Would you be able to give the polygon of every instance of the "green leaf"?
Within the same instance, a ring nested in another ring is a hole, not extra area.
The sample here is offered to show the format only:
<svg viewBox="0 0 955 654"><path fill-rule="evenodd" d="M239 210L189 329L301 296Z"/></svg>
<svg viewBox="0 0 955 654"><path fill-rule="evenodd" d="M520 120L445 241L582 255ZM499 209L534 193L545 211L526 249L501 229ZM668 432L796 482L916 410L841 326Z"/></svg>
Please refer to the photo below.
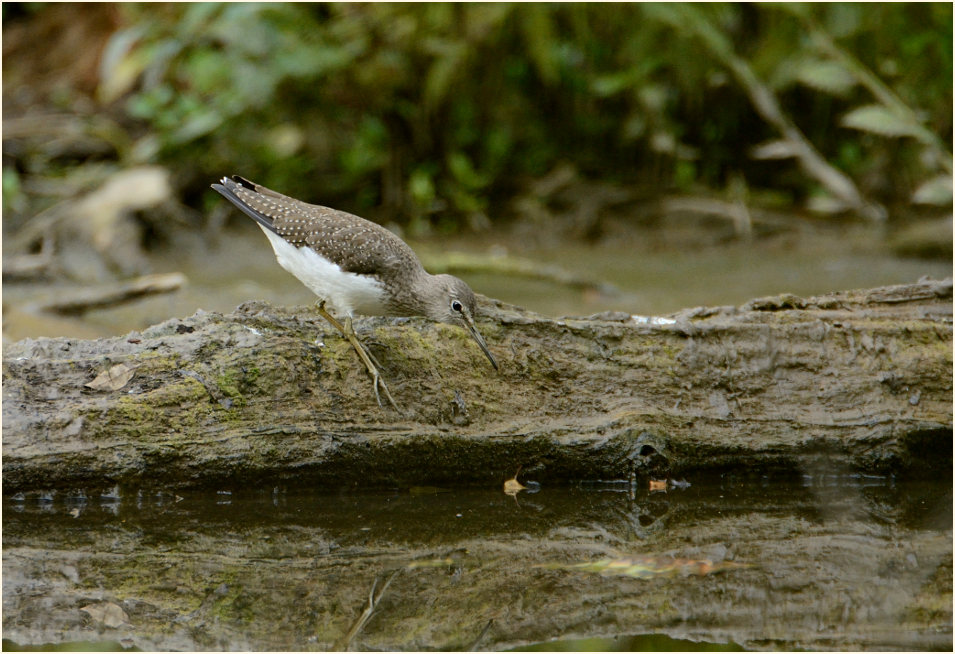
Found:
<svg viewBox="0 0 955 654"><path fill-rule="evenodd" d="M192 141L208 134L212 132L222 124L223 120L221 115L213 111L205 111L192 114L182 123L180 127L173 132L170 137L171 142L180 144Z"/></svg>
<svg viewBox="0 0 955 654"><path fill-rule="evenodd" d="M456 44L446 43L442 49L442 53L432 62L424 81L424 88L423 97L425 105L430 108L435 108L443 102L449 91L453 82L461 72L462 64L466 50L465 45L461 43Z"/></svg>
<svg viewBox="0 0 955 654"><path fill-rule="evenodd" d="M429 208L435 197L435 187L431 175L425 170L419 168L412 172L408 182L409 188L409 193L414 201L417 205L426 209Z"/></svg>
<svg viewBox="0 0 955 654"><path fill-rule="evenodd" d="M357 177L371 172L386 166L388 159L388 135L384 124L377 118L373 116L367 116L362 121L350 143L349 147L341 153L340 163L349 174Z"/></svg>
<svg viewBox="0 0 955 654"><path fill-rule="evenodd" d="M520 25L528 53L538 74L546 85L553 85L558 79L559 73L556 60L553 53L554 47L557 42L554 35L555 30L551 14L553 10L552 5L529 3L522 8Z"/></svg>
<svg viewBox="0 0 955 654"><path fill-rule="evenodd" d="M490 181L487 175L480 174L474 167L467 155L462 152L458 151L450 154L448 158L448 164L454 178L465 187L469 189L480 189L487 185Z"/></svg>
<svg viewBox="0 0 955 654"><path fill-rule="evenodd" d="M2 170L2 201L4 210L23 211L26 207L26 197L23 192L19 174L12 166L4 166Z"/></svg>
<svg viewBox="0 0 955 654"><path fill-rule="evenodd" d="M824 60L805 60L799 64L796 77L799 81L808 87L842 97L846 96L856 84L855 78L844 66L837 62Z"/></svg>
<svg viewBox="0 0 955 654"><path fill-rule="evenodd" d="M623 91L628 90L634 86L635 76L633 71L627 70L628 71L614 72L609 74L596 76L591 83L591 88L595 95L599 97L611 97Z"/></svg>
<svg viewBox="0 0 955 654"><path fill-rule="evenodd" d="M854 109L844 115L840 121L843 126L887 137L917 137L922 131L921 126L913 123L882 105L868 105Z"/></svg>
<svg viewBox="0 0 955 654"><path fill-rule="evenodd" d="M117 99L132 89L139 75L145 67L145 61L128 56L137 41L143 37L144 30L140 25L117 31L108 41L101 57L99 69L100 84L97 90L99 99L107 104Z"/></svg>

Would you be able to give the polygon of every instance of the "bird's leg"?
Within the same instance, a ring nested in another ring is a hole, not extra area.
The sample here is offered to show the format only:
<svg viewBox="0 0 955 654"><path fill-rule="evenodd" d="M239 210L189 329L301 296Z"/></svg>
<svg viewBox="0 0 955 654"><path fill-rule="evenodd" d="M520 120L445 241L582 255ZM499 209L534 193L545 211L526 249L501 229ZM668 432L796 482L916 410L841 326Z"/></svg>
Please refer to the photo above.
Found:
<svg viewBox="0 0 955 654"><path fill-rule="evenodd" d="M326 301L322 300L317 307L318 312L347 338L373 378L374 389L377 402L382 407L379 391L379 384L396 412L401 413L377 367L374 358L359 341L353 327L351 317L346 317L344 325L327 311L324 307Z"/></svg>
<svg viewBox="0 0 955 654"><path fill-rule="evenodd" d="M344 334L351 343L373 378L374 388L379 407L381 403L378 387L380 385L389 401L395 410L399 413L401 413L386 384L378 369L379 365L371 353L358 339L353 327L352 318L346 317L344 326L345 328Z"/></svg>

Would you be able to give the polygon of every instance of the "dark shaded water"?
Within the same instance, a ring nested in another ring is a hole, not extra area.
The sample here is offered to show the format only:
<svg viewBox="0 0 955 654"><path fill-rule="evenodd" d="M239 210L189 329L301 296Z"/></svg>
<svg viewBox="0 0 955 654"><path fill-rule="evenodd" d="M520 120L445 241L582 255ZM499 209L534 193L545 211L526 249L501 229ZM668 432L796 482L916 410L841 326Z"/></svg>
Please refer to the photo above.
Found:
<svg viewBox="0 0 955 654"><path fill-rule="evenodd" d="M848 474L817 474L782 480L754 476L689 480L690 486L652 493L625 483L588 483L509 496L497 489L410 488L384 493L319 494L282 488L226 493L119 492L103 497L84 497L79 492L4 498L3 510L3 649L40 643L109 644L146 649L497 649L534 646L545 649L949 649L951 645L952 489L948 481L907 483ZM123 609L123 624L109 626L83 608L111 604ZM358 625L371 588L383 594L368 620ZM624 561L616 568L586 567L601 562Z"/></svg>

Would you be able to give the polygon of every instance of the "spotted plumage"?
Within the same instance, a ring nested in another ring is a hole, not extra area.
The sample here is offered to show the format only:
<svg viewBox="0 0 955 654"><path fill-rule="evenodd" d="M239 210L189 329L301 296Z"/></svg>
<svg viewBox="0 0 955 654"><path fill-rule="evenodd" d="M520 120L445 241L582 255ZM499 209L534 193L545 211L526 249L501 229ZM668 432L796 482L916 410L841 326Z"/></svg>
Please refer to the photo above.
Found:
<svg viewBox="0 0 955 654"><path fill-rule="evenodd" d="M237 176L224 178L212 187L258 223L269 239L280 265L293 274L334 310L350 317L355 314L408 316L423 315L433 320L459 325L467 329L496 369L497 365L474 324L477 302L474 294L465 282L450 275L432 275L427 273L410 247L387 229L352 214L290 198Z"/></svg>

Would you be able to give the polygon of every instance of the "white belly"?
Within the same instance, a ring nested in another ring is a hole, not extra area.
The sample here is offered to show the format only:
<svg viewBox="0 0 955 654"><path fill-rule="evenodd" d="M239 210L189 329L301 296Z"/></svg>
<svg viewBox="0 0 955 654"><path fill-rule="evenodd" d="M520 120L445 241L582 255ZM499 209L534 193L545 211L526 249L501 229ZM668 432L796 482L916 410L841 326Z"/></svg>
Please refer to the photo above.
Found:
<svg viewBox="0 0 955 654"><path fill-rule="evenodd" d="M371 277L343 271L338 265L321 256L309 247L296 247L275 233L260 225L270 242L280 265L294 276L319 297L325 300L332 311L349 315L383 315L388 311L383 301L385 293L380 282Z"/></svg>

